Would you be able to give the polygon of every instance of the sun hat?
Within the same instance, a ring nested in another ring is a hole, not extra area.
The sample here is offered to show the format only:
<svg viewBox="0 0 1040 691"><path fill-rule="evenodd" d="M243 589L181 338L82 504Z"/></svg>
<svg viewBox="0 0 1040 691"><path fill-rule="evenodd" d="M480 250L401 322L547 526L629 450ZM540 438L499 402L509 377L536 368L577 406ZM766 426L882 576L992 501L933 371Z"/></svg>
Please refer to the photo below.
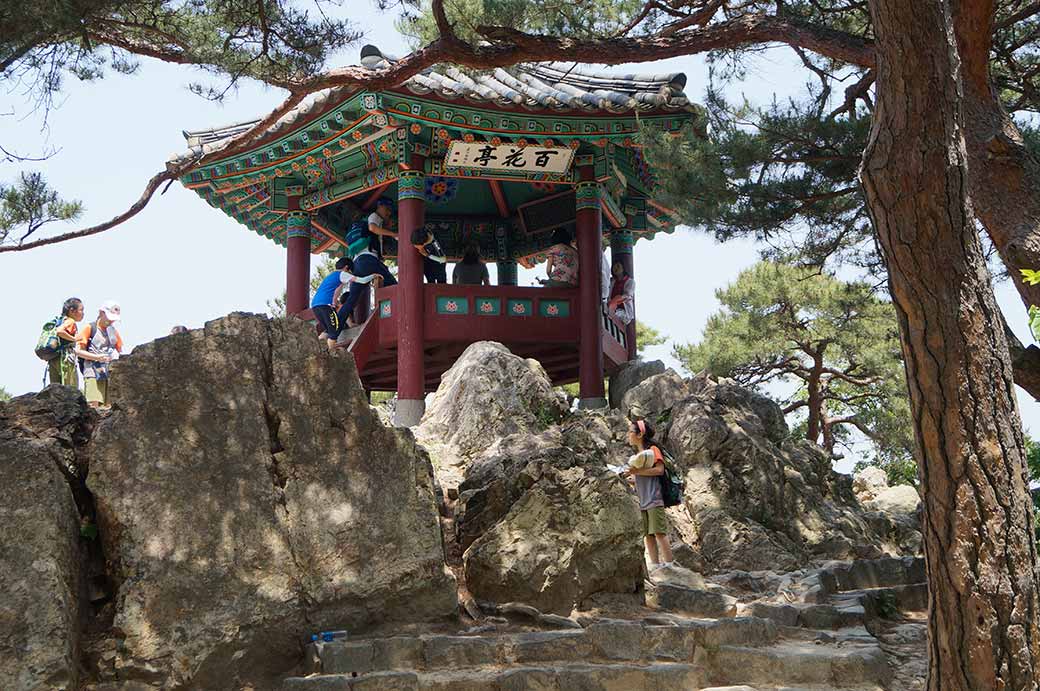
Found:
<svg viewBox="0 0 1040 691"><path fill-rule="evenodd" d="M109 321L114 322L118 322L121 318L121 307L114 301L110 300L102 304L101 311L105 314Z"/></svg>

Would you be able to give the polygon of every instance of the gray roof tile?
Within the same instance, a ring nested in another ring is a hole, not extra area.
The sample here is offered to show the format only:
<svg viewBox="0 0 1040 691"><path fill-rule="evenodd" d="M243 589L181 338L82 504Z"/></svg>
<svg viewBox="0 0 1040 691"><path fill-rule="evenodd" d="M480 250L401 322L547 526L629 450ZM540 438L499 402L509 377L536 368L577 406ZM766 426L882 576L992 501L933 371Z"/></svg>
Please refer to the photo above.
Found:
<svg viewBox="0 0 1040 691"><path fill-rule="evenodd" d="M406 80L400 87L417 94L434 94L448 98L462 98L511 108L522 107L534 110L548 108L562 112L568 111L621 113L653 110L692 111L696 109L683 92L687 79L683 73L611 75L591 71L588 67L561 63L518 64L509 70L498 68L489 73L467 74L454 67L446 67L443 72L428 69ZM191 150L171 156L171 163L218 153L235 136L254 126L259 119L224 127L182 132ZM357 90L353 87L333 87L312 94L268 129L265 136L291 130L314 114L325 109L329 102L345 98ZM395 58L384 55L376 46L366 45L361 52L361 64L371 70L390 66Z"/></svg>

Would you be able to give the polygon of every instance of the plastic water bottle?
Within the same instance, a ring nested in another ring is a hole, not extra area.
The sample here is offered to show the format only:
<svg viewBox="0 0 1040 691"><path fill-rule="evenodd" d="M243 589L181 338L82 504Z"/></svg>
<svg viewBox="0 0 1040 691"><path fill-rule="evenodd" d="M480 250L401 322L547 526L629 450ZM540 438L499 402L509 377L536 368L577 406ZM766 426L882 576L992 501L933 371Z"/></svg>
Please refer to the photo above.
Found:
<svg viewBox="0 0 1040 691"><path fill-rule="evenodd" d="M331 642L335 640L345 640L348 636L348 632L344 630L338 630L336 631L324 631L311 635L311 641L314 642L320 641L325 642Z"/></svg>

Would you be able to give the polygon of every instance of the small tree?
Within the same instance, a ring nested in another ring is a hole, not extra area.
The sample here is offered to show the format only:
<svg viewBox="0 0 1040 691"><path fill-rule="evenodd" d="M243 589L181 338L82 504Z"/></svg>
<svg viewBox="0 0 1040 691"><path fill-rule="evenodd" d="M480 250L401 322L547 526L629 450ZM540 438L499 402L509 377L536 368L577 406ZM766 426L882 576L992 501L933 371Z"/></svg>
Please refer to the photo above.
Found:
<svg viewBox="0 0 1040 691"><path fill-rule="evenodd" d="M701 343L674 347L673 353L691 373L706 369L714 375L730 377L742 385L758 388L771 383L797 383L797 390L783 404L784 414L805 410L805 418L797 428L803 437L820 445L835 458L838 444L847 445L855 428L872 441L876 454L875 462L884 465L911 462L912 447L907 398L902 373L897 326L891 306L876 297L867 283L847 283L811 270L772 262L762 262L741 273L733 285L715 292L724 309L709 318Z"/></svg>
<svg viewBox="0 0 1040 691"><path fill-rule="evenodd" d="M667 343L668 338L656 329L638 320L637 319L636 324L637 352L637 356L641 358L644 354L647 348Z"/></svg>
<svg viewBox="0 0 1040 691"><path fill-rule="evenodd" d="M1 385L0 388L0 402L10 400L11 396Z"/></svg>
<svg viewBox="0 0 1040 691"><path fill-rule="evenodd" d="M21 242L48 223L78 219L83 211L80 201L66 201L61 199L56 191L50 188L40 172L22 172L15 183L8 185L0 184L0 243L5 242L13 231L17 233L16 242Z"/></svg>

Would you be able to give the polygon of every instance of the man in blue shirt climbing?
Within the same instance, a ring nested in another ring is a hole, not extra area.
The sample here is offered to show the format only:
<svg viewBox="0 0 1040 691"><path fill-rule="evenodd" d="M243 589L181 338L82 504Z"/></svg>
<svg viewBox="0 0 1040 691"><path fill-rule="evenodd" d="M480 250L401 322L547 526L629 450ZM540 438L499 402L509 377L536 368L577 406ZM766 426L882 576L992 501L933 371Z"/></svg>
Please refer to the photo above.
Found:
<svg viewBox="0 0 1040 691"><path fill-rule="evenodd" d="M352 274L353 264L351 259L344 257L336 262L334 271L324 278L317 288L311 301L312 312L323 329L330 349L334 348L341 331L349 326L349 318L354 305L341 300L341 305L338 311L333 307L337 291L341 286L345 289L354 284L365 285L373 279L375 275L359 278Z"/></svg>

